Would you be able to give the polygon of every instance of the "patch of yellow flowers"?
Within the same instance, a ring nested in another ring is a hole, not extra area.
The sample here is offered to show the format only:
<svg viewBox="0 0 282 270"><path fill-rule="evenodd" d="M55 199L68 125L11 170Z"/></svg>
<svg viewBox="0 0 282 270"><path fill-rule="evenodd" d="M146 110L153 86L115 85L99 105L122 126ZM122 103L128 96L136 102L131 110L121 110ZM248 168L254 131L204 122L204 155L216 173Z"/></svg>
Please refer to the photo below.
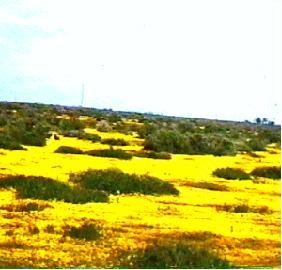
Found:
<svg viewBox="0 0 282 270"><path fill-rule="evenodd" d="M109 148L105 145L61 136L60 140L50 139L45 147L27 147L29 151L16 151L0 150L0 174L19 174L49 177L67 183L69 174L92 169L118 168L127 173L149 174L171 182L180 190L180 196L111 195L109 203L71 204L57 201L47 202L52 206L39 212L9 212L2 206L21 203L15 196L15 190L0 189L0 265L44 267L113 267L121 252L143 248L155 237L164 237L190 232L210 232L218 236L218 244L227 259L238 264L248 266L278 266L280 262L280 181L261 179L255 182L251 180L241 181L230 181L214 177L212 173L216 168L231 167L243 168L247 173L257 166L280 166L280 150L273 150L260 153L260 157L256 158L241 154L233 157L174 155L171 160L158 160L134 157L131 161L82 155L76 155L53 153L60 146L71 146L86 150ZM87 222L99 224L104 236L96 241L88 241L72 239L64 234L65 226L79 226ZM246 213L241 214L218 211L212 206L226 204L260 206L266 206L272 210L272 214ZM98 134L103 138L122 138L130 142L130 146L117 147L126 150L141 150L140 142L143 141L135 136L113 133L102 133L90 128L85 132ZM183 185L187 181L202 181L227 185L231 191L213 191L206 189L196 188ZM255 239L260 244L251 244ZM48 230L52 226L52 231Z"/></svg>

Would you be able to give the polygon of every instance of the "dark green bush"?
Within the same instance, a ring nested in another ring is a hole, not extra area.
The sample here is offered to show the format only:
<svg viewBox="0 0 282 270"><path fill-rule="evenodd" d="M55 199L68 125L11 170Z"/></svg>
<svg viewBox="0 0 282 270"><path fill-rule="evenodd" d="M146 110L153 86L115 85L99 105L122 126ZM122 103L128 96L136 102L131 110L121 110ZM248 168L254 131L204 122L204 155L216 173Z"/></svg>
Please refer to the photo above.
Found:
<svg viewBox="0 0 282 270"><path fill-rule="evenodd" d="M124 139L118 138L119 139L111 138L106 138L108 139L104 139L100 142L103 144L113 145L114 147L114 145L117 146L125 146L129 145L128 142L127 143Z"/></svg>
<svg viewBox="0 0 282 270"><path fill-rule="evenodd" d="M0 132L0 148L4 149L13 150L24 150L24 147L16 141L10 136L6 134L1 134Z"/></svg>
<svg viewBox="0 0 282 270"><path fill-rule="evenodd" d="M268 178L275 179L281 179L281 167L275 166L271 166L273 167L258 167L254 169L251 173L251 175L255 176Z"/></svg>
<svg viewBox="0 0 282 270"><path fill-rule="evenodd" d="M216 205L216 209L219 211L224 211L232 213L252 213L267 214L271 214L272 212L272 211L269 207L265 206L255 206L257 207L249 206L248 204L230 205L224 204L226 205Z"/></svg>
<svg viewBox="0 0 282 270"><path fill-rule="evenodd" d="M264 151L266 146L267 146L267 141L265 140L260 139L256 138L254 138L250 139L247 143L247 146L253 151Z"/></svg>
<svg viewBox="0 0 282 270"><path fill-rule="evenodd" d="M85 131L79 130L69 130L67 131L63 131L62 134L63 135L66 137L75 137L79 139L85 140L89 140L93 142L97 142L101 141L101 137L100 136L96 134L91 134L83 132Z"/></svg>
<svg viewBox="0 0 282 270"><path fill-rule="evenodd" d="M146 175L140 175L124 173L117 169L109 169L105 170L89 170L85 172L79 174L75 174L71 175L70 180L78 184L84 188L98 190L102 190L113 194L117 194L117 190L118 192L127 194L128 193L157 194L169 194L178 195L179 191L170 183L161 180L155 177L150 176Z"/></svg>
<svg viewBox="0 0 282 270"><path fill-rule="evenodd" d="M74 147L66 146L60 146L59 148L55 150L55 153L73 154L83 154L83 151L80 149Z"/></svg>
<svg viewBox="0 0 282 270"><path fill-rule="evenodd" d="M240 179L238 180L247 179L245 180L250 179L250 178L249 174L248 174L241 169L237 168L232 168L229 167L225 168L219 168L214 171L213 171L212 175L217 177L224 178L229 180Z"/></svg>
<svg viewBox="0 0 282 270"><path fill-rule="evenodd" d="M86 223L81 226L77 228L78 227L72 227L65 233L68 235L73 238L92 241L95 240L96 240L101 237L100 228L99 228L95 225Z"/></svg>
<svg viewBox="0 0 282 270"><path fill-rule="evenodd" d="M205 154L210 154L218 156L225 155L235 155L235 150L234 145L231 141L220 135L206 135L197 133L195 134L182 134L175 131L171 131L161 130L149 135L145 138L144 149L147 150L152 150L158 152L166 152L178 154L190 154L194 155Z"/></svg>
<svg viewBox="0 0 282 270"><path fill-rule="evenodd" d="M46 144L46 138L45 134L35 133L37 132L32 131L30 132L26 132L22 135L21 142L21 143L25 145L38 146L45 146Z"/></svg>
<svg viewBox="0 0 282 270"><path fill-rule="evenodd" d="M68 119L61 119L58 126L59 130L63 131L80 130L84 129L85 127L84 123L78 119L74 117L72 117Z"/></svg>
<svg viewBox="0 0 282 270"><path fill-rule="evenodd" d="M226 261L221 259L211 252L206 249L200 248L195 247L190 245L179 243L168 245L162 244L158 244L154 246L150 246L138 252L131 257L133 258L120 267L143 269L167 269L171 268L182 269L219 269L234 268Z"/></svg>
<svg viewBox="0 0 282 270"><path fill-rule="evenodd" d="M16 189L19 197L24 198L29 198L47 200L61 200L66 202L75 203L100 202L107 202L108 198L107 194L101 191L90 190L86 190L82 188L73 188L66 184L56 181L52 179L43 177L27 176L20 175L16 176L11 175L4 178L0 179L0 187L11 187Z"/></svg>
<svg viewBox="0 0 282 270"><path fill-rule="evenodd" d="M117 149L115 150L111 148L109 149L93 150L85 151L85 155L86 154L93 156L103 157L116 158L121 159L128 160L132 159L133 155L130 153L124 151L120 149Z"/></svg>

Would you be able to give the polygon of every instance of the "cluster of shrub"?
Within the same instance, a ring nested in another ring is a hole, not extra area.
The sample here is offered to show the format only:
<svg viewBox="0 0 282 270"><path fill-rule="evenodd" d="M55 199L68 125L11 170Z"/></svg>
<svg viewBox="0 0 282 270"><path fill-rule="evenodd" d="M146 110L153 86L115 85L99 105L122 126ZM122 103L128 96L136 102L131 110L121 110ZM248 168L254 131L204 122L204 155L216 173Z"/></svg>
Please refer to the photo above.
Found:
<svg viewBox="0 0 282 270"><path fill-rule="evenodd" d="M227 155L233 155L241 151L251 152L252 151L264 151L267 145L273 143L280 145L281 132L279 128L267 126L247 125L236 123L221 123L213 121L188 120L174 121L159 121L145 122L143 127L139 127L138 133L140 137L145 139L144 149L157 151L159 152L163 151L178 154L211 154L216 156Z"/></svg>
<svg viewBox="0 0 282 270"><path fill-rule="evenodd" d="M74 187L64 183L49 178L32 176L14 175L8 175L1 178L0 184L0 188L15 188L17 191L17 196L20 198L27 198L45 200L58 200L76 204L80 203L95 202L108 202L109 200L108 194L124 194L139 193L149 195L156 195L165 194L178 195L179 191L170 183L148 175L140 175L124 173L117 169L109 169L105 170L90 170L77 174L70 174L70 181L74 183Z"/></svg>
<svg viewBox="0 0 282 270"><path fill-rule="evenodd" d="M116 158L128 160L132 159L133 155L132 154L121 149L114 149L111 147L108 149L102 149L83 151L78 148L67 146L60 146L59 148L55 150L55 153L74 154L84 154L92 156L103 157Z"/></svg>
<svg viewBox="0 0 282 270"><path fill-rule="evenodd" d="M0 148L8 149L13 150L22 150L25 148L21 145L44 146L46 143L46 138L50 137L50 124L44 119L44 115L37 114L32 116L29 111L25 111L20 114L18 112L10 111L4 111L2 110L0 114Z"/></svg>
<svg viewBox="0 0 282 270"><path fill-rule="evenodd" d="M223 168L219 168L212 172L214 176L230 180L234 180L236 179L241 180L245 179L246 180L251 179L251 176L268 178L273 179L281 179L281 167L275 166L268 166L264 167L258 167L254 169L249 173L247 173L243 170L239 168L229 168L231 167Z"/></svg>

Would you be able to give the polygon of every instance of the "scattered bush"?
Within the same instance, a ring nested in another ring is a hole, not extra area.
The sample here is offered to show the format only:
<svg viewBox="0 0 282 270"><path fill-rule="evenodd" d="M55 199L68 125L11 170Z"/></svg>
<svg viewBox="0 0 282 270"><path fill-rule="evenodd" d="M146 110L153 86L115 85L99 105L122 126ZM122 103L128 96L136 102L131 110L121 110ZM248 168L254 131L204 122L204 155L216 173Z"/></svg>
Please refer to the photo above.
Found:
<svg viewBox="0 0 282 270"><path fill-rule="evenodd" d="M251 173L251 175L255 176L268 178L275 179L281 179L281 167L275 166L271 167L258 167L254 169Z"/></svg>
<svg viewBox="0 0 282 270"><path fill-rule="evenodd" d="M241 169L237 168L232 168L228 167L226 168L219 168L214 171L213 171L212 175L217 177L224 178L230 180L240 179L238 180L246 179L250 179L250 178L249 174L248 174Z"/></svg>
<svg viewBox="0 0 282 270"><path fill-rule="evenodd" d="M92 241L95 240L96 240L101 237L100 228L99 228L93 224L90 224L86 223L81 226L77 228L78 227L72 227L65 233L69 236L73 238Z"/></svg>
<svg viewBox="0 0 282 270"><path fill-rule="evenodd" d="M100 142L103 144L113 145L114 147L114 145L117 146L125 146L129 145L128 142L127 142L123 139L117 138L119 139L111 138L106 138L108 139L104 139Z"/></svg>
<svg viewBox="0 0 282 270"><path fill-rule="evenodd" d="M21 175L15 176L10 175L0 179L0 187L11 187L16 189L19 197L24 198L28 198L46 200L61 200L66 202L75 203L100 202L107 202L108 198L107 194L101 191L90 190L86 190L81 188L72 188L68 185L54 180L49 178L30 176L25 176Z"/></svg>
<svg viewBox="0 0 282 270"><path fill-rule="evenodd" d="M221 259L211 252L206 249L200 248L185 244L181 243L177 243L175 244L158 244L154 246L149 246L143 250L141 250L136 254L133 255L131 260L121 267L140 269L166 269L170 268L185 269L201 268L208 269L220 269L233 268L227 261Z"/></svg>
<svg viewBox="0 0 282 270"><path fill-rule="evenodd" d="M85 155L86 154L93 156L103 157L116 158L121 159L128 160L132 159L133 155L130 153L124 151L120 149L113 150L115 149L111 148L109 149L93 150L85 151Z"/></svg>
<svg viewBox="0 0 282 270"><path fill-rule="evenodd" d="M55 150L55 153L73 154L83 154L83 151L80 149L74 147L66 146L60 146L59 148Z"/></svg>
<svg viewBox="0 0 282 270"><path fill-rule="evenodd" d="M130 193L135 193L150 194L154 195L159 194L169 194L178 195L179 191L170 183L161 180L155 177L150 176L146 175L140 175L124 173L117 169L108 169L106 170L89 170L85 172L79 174L75 174L71 175L70 180L78 184L84 188L98 190L102 190L113 194L117 194L117 190L118 192L127 194Z"/></svg>

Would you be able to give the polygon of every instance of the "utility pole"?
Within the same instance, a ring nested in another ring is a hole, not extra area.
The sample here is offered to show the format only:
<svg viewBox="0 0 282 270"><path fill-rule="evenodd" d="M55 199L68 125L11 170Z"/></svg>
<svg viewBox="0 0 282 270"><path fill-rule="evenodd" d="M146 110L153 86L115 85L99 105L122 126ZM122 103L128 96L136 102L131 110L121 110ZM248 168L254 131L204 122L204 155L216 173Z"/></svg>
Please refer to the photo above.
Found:
<svg viewBox="0 0 282 270"><path fill-rule="evenodd" d="M84 86L84 82L82 85L81 98L81 107L83 107L84 99L84 93L85 89Z"/></svg>

